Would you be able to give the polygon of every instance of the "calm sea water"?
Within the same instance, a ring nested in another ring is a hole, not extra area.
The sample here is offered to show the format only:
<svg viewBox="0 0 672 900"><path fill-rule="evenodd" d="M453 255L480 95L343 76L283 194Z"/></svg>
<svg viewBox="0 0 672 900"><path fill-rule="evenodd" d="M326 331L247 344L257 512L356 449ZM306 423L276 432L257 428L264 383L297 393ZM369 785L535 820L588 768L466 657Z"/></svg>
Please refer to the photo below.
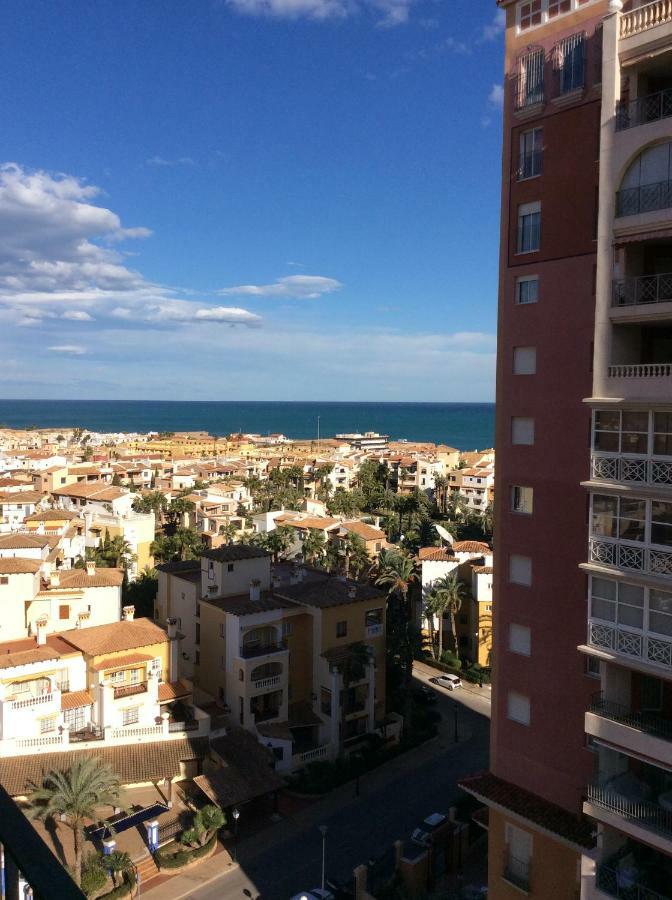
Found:
<svg viewBox="0 0 672 900"><path fill-rule="evenodd" d="M371 430L390 435L391 439L442 442L463 450L490 448L494 442L494 404L424 403L282 402L255 402L233 401L215 402L0 400L0 426L21 428L33 425L44 428L77 427L106 432L189 431L206 430L215 435L223 435L238 431L260 433L280 432L291 438L304 439L316 437L319 417L321 437L326 437L343 432Z"/></svg>

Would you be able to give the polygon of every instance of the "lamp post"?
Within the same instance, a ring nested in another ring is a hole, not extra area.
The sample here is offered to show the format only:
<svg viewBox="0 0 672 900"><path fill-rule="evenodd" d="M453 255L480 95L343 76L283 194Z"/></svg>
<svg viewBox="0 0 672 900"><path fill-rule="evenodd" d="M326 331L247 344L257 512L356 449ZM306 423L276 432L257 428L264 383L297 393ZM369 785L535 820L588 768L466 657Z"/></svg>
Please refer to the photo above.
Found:
<svg viewBox="0 0 672 900"><path fill-rule="evenodd" d="M232 814L234 821L234 846L233 863L237 862L237 855L238 833L238 822L240 815L240 811L236 808L232 809Z"/></svg>
<svg viewBox="0 0 672 900"><path fill-rule="evenodd" d="M325 886L325 873L326 851L326 837L328 829L329 828L325 825L318 826L322 836L322 860L321 883L321 887L324 892Z"/></svg>

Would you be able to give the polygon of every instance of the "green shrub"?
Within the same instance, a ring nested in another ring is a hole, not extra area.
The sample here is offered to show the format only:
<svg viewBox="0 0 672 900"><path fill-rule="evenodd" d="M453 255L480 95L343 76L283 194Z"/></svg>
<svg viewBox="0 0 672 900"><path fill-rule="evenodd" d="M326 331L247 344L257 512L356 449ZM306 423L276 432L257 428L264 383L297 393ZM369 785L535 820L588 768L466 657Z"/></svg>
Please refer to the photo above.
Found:
<svg viewBox="0 0 672 900"><path fill-rule="evenodd" d="M111 891L101 896L98 900L120 900L125 897L131 896L136 884L135 873L131 870L124 874L125 882L118 886Z"/></svg>
<svg viewBox="0 0 672 900"><path fill-rule="evenodd" d="M453 652L445 650L442 654L441 658L441 662L456 671L460 671L462 667L462 662Z"/></svg>
<svg viewBox="0 0 672 900"><path fill-rule="evenodd" d="M82 891L87 897L91 897L96 894L106 886L108 878L107 874L103 867L101 858L98 853L92 852L87 855L83 860L82 864L81 887Z"/></svg>
<svg viewBox="0 0 672 900"><path fill-rule="evenodd" d="M179 846L175 841L156 851L155 855L155 859L160 868L179 868L190 862L201 858L208 854L216 844L217 838L216 832L203 846L191 849L183 848L175 851L175 847Z"/></svg>

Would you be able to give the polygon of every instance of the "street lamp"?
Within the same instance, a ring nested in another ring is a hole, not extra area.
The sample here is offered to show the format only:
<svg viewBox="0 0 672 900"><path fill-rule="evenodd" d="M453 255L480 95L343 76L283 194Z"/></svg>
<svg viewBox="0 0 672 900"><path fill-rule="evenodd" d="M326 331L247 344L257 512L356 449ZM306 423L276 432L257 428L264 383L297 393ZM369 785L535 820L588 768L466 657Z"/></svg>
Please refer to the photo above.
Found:
<svg viewBox="0 0 672 900"><path fill-rule="evenodd" d="M236 808L232 809L232 814L234 821L234 846L233 863L237 862L237 855L238 833L238 822L240 815L240 811Z"/></svg>
<svg viewBox="0 0 672 900"><path fill-rule="evenodd" d="M318 827L322 835L322 864L321 887L324 892L325 886L325 872L326 850L326 837L328 829L327 825L322 825Z"/></svg>

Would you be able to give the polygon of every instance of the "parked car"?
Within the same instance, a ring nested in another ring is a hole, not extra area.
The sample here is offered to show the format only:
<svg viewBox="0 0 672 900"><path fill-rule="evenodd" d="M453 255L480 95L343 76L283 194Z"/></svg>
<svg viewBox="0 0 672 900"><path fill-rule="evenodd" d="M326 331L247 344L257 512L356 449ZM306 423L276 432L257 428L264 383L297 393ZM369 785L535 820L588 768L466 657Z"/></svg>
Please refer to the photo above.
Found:
<svg viewBox="0 0 672 900"><path fill-rule="evenodd" d="M437 703L438 699L435 691L424 685L417 688L413 691L413 697L416 701L418 703L422 705L432 705Z"/></svg>
<svg viewBox="0 0 672 900"><path fill-rule="evenodd" d="M332 892L325 889L317 888L312 889L295 895L290 900L335 900L335 896Z"/></svg>
<svg viewBox="0 0 672 900"><path fill-rule="evenodd" d="M432 835L448 821L446 814L435 813L429 816L412 832L411 839L413 842L421 846L426 847L430 845L432 840Z"/></svg>
<svg viewBox="0 0 672 900"><path fill-rule="evenodd" d="M457 675L451 674L444 674L430 679L431 683L449 690L452 691L462 686L461 680Z"/></svg>

